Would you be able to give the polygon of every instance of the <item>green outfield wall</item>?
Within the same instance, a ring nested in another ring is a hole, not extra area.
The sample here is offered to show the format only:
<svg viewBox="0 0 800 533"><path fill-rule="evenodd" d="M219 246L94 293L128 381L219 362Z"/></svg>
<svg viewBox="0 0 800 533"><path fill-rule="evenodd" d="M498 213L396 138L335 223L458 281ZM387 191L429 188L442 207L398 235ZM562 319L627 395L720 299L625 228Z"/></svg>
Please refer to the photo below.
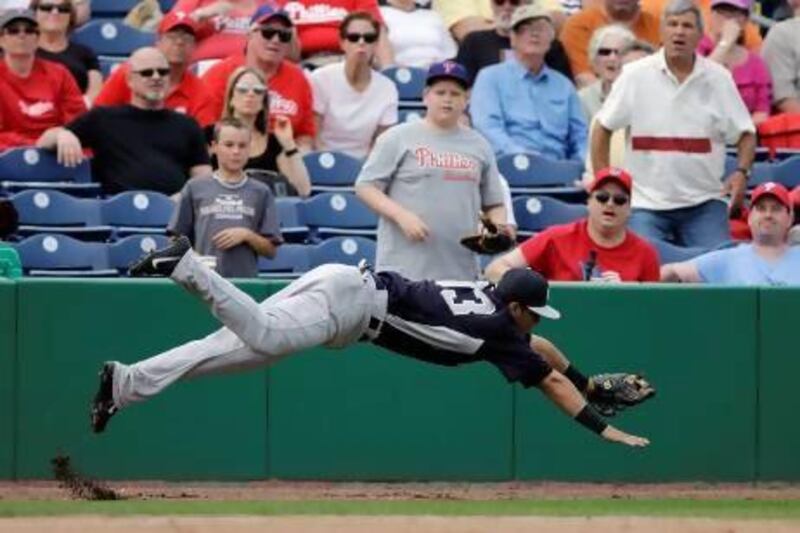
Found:
<svg viewBox="0 0 800 533"><path fill-rule="evenodd" d="M643 371L659 387L658 397L637 409L619 414L614 423L652 438L653 445L646 450L631 450L603 442L548 405L537 391L508 386L497 370L483 363L452 369L420 363L365 344L341 351L313 350L288 358L271 369L181 382L158 397L125 410L101 436L89 433L88 410L102 362L111 358L129 363L211 333L219 326L200 302L166 280L22 280L0 284L0 479L49 478L49 460L58 453L69 454L80 470L100 478L245 480L269 478L347 480L482 480L713 481L800 480L800 429L794 392L800 371L796 322L800 312L800 290L660 287L555 286L550 297L565 319L545 324L541 332L558 343L586 373L621 370ZM282 283L251 281L239 286L260 300L282 287Z"/></svg>

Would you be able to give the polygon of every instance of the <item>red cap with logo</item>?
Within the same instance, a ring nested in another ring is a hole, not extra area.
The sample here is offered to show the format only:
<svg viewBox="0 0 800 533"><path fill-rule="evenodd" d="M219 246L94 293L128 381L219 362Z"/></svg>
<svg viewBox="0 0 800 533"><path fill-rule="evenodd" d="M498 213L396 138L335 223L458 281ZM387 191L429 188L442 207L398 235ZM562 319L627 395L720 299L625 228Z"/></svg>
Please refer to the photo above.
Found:
<svg viewBox="0 0 800 533"><path fill-rule="evenodd" d="M194 35L198 35L198 26L194 19L187 13L183 11L169 11L162 19L159 25L158 30L159 34L164 34L178 27L183 26Z"/></svg>
<svg viewBox="0 0 800 533"><path fill-rule="evenodd" d="M630 174L622 168L616 167L608 167L600 170L595 173L595 179L591 185L590 192L594 191L609 180L616 180L630 195L632 187L632 178Z"/></svg>
<svg viewBox="0 0 800 533"><path fill-rule="evenodd" d="M767 182L760 185L753 190L751 194L751 205L756 203L760 198L766 195L770 195L775 198L788 209L792 209L792 202L788 190L781 184L773 182Z"/></svg>

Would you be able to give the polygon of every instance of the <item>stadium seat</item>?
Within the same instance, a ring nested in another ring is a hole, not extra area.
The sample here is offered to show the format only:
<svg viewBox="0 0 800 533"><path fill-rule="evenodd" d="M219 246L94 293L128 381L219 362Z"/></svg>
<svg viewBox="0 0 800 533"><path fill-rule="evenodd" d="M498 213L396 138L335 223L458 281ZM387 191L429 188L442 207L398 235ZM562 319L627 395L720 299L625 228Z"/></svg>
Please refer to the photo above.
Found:
<svg viewBox="0 0 800 533"><path fill-rule="evenodd" d="M131 9L139 3L139 0L91 0L91 4L92 16L96 18L124 18Z"/></svg>
<svg viewBox="0 0 800 533"><path fill-rule="evenodd" d="M171 198L161 193L150 191L127 191L118 194L101 202L101 222L106 225L113 226L117 238L140 233L157 234L164 234L175 209L175 203Z"/></svg>
<svg viewBox="0 0 800 533"><path fill-rule="evenodd" d="M80 276L84 277L117 276L117 270L108 268L107 263L106 243L83 242L64 235L54 234L38 234L13 245L19 254L22 262L24 274L32 276Z"/></svg>
<svg viewBox="0 0 800 533"><path fill-rule="evenodd" d="M777 180L774 176L774 172L778 164L767 161L756 161L753 165L752 170L752 174L748 182L748 187L755 187L763 183ZM723 180L738 167L737 157L727 156L725 160L725 166Z"/></svg>
<svg viewBox="0 0 800 533"><path fill-rule="evenodd" d="M574 185L576 181L580 181L584 170L583 162L572 160L554 160L532 154L509 154L498 158L498 168L503 177L508 181L512 194L532 194L573 193L581 190Z"/></svg>
<svg viewBox="0 0 800 533"><path fill-rule="evenodd" d="M7 150L0 154L0 188L10 193L31 189L53 189L83 196L93 196L100 192L99 184L91 182L91 173L89 160L85 160L76 167L70 168L59 164L54 152L30 147L22 147Z"/></svg>
<svg viewBox="0 0 800 533"><path fill-rule="evenodd" d="M425 110L423 109L414 109L404 108L398 110L399 118L398 123L413 122L420 120L424 118Z"/></svg>
<svg viewBox="0 0 800 533"><path fill-rule="evenodd" d="M790 190L800 185L800 156L795 156L786 159L778 163L773 165L773 175L774 181L781 183Z"/></svg>
<svg viewBox="0 0 800 533"><path fill-rule="evenodd" d="M127 274L127 270L130 264L139 259L142 255L155 249L162 248L169 244L169 239L163 235L151 235L130 235L122 239L108 245L107 253L108 253L107 263L110 268L114 268L121 274Z"/></svg>
<svg viewBox="0 0 800 533"><path fill-rule="evenodd" d="M260 257L258 263L259 277L263 278L278 279L291 279L296 278L309 269L309 246L302 244L284 244L278 247L276 257L272 259Z"/></svg>
<svg viewBox="0 0 800 533"><path fill-rule="evenodd" d="M303 158L308 171L313 193L331 191L352 191L357 178L362 166L361 160L340 152L325 152L313 152L306 154Z"/></svg>
<svg viewBox="0 0 800 533"><path fill-rule="evenodd" d="M518 235L522 237L529 236L552 225L568 223L587 216L586 206L581 204L571 204L546 196L535 196L527 197L523 196L513 199L514 214L518 225Z"/></svg>
<svg viewBox="0 0 800 533"><path fill-rule="evenodd" d="M704 253L708 251L702 248L690 247L683 247L661 240L655 239L650 241L657 250L661 265L665 264L686 261Z"/></svg>
<svg viewBox="0 0 800 533"><path fill-rule="evenodd" d="M120 20L108 19L96 19L88 22L73 33L72 40L89 47L99 56L109 56L126 57L139 48L153 45L155 41L155 34L151 32L144 32L123 24Z"/></svg>
<svg viewBox="0 0 800 533"><path fill-rule="evenodd" d="M375 237L378 220L377 215L366 206L353 193L322 193L306 200L304 204L304 220L312 229L313 236L323 239L333 236L355 235Z"/></svg>
<svg viewBox="0 0 800 533"><path fill-rule="evenodd" d="M366 259L369 263L374 264L376 252L376 243L369 239L361 237L335 237L324 241L311 248L310 253L310 268L314 268L321 265L331 263L340 263L355 266L363 259Z"/></svg>
<svg viewBox="0 0 800 533"><path fill-rule="evenodd" d="M104 79L108 78L114 70L127 61L127 58L123 57L113 57L105 56L99 58L100 69Z"/></svg>
<svg viewBox="0 0 800 533"><path fill-rule="evenodd" d="M12 196L11 200L19 214L19 227L17 231L18 236L24 237L39 233L53 233L64 234L84 240L105 240L112 234L112 227L101 224L100 209L100 199L77 198L58 191L36 190L27 190Z"/></svg>
<svg viewBox="0 0 800 533"><path fill-rule="evenodd" d="M421 105L424 87L427 74L425 70L419 68L409 67L390 67L383 70L382 73L393 81L397 89L401 107L410 103Z"/></svg>
<svg viewBox="0 0 800 533"><path fill-rule="evenodd" d="M304 223L303 210L303 200L296 197L284 197L276 199L275 203L278 214L278 219L282 236L286 242L301 243L307 239L309 234L309 227Z"/></svg>

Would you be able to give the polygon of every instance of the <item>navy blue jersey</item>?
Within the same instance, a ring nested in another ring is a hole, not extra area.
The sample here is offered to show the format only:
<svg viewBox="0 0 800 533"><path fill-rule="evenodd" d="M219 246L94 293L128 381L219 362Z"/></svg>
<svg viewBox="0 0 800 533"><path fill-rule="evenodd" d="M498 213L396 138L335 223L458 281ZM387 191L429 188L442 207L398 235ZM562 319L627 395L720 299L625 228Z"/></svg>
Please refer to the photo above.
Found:
<svg viewBox="0 0 800 533"><path fill-rule="evenodd" d="M393 272L375 273L377 287L388 292L387 315L379 335L373 343L395 352L439 365L453 366L479 361L486 361L496 366L510 382L518 382L527 387L535 386L553 370L545 360L530 348L530 335L520 333L507 307L494 293L493 286L485 282L410 281Z"/></svg>

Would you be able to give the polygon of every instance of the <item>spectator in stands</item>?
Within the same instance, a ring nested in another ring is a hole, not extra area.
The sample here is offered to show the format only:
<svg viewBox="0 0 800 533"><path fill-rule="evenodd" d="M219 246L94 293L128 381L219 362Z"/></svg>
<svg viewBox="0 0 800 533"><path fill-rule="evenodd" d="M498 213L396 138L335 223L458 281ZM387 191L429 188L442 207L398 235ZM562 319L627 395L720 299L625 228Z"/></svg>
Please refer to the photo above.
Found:
<svg viewBox="0 0 800 533"><path fill-rule="evenodd" d="M688 261L664 265L661 270L662 280L667 282L706 283L737 285L800 285L800 247L790 246L786 239L792 223L792 205L789 193L781 184L769 182L756 187L751 196L751 209L748 220L753 237L752 243L739 244L735 247L710 252Z"/></svg>
<svg viewBox="0 0 800 533"><path fill-rule="evenodd" d="M251 176L264 182L269 185L275 197L296 196L307 197L310 193L311 187L308 173L303 159L295 142L290 119L284 116L274 116L272 131L269 131L269 94L263 77L258 70L247 67L238 67L230 77L225 98L223 118L234 118L251 128L249 154L245 167ZM212 143L216 126L208 126L207 136ZM216 157L212 155L212 166L217 167Z"/></svg>
<svg viewBox="0 0 800 533"><path fill-rule="evenodd" d="M749 16L752 0L712 0L709 32L701 41L698 49L699 53L724 66L731 72L742 99L747 107L756 126L768 118L770 112L772 99L772 81L767 65L760 56L744 47L744 28Z"/></svg>
<svg viewBox="0 0 800 533"><path fill-rule="evenodd" d="M430 64L443 61L455 56L457 52L457 46L452 37L445 27L441 16L436 12L429 9L419 9L415 0L388 0L388 5L381 8L381 13L388 31L388 38L394 54L394 65L408 67L427 68Z"/></svg>
<svg viewBox="0 0 800 533"><path fill-rule="evenodd" d="M789 232L788 241L790 245L800 245L800 186L796 186L793 190L790 195L793 205L793 225Z"/></svg>
<svg viewBox="0 0 800 533"><path fill-rule="evenodd" d="M0 47L4 51L0 63L0 151L8 148L34 144L39 136L49 128L65 124L87 110L80 91L70 72L62 65L36 57L37 43L39 32L38 23L33 12L28 10L9 10L0 15Z"/></svg>
<svg viewBox="0 0 800 533"><path fill-rule="evenodd" d="M191 70L191 57L195 44L196 26L192 19L186 16L181 17L173 13L169 13L160 22L158 39L156 46L166 57L170 68L167 97L164 104L167 108L192 117L202 126L213 124L217 118L214 111L209 90ZM121 65L109 76L95 102L96 105L122 105L130 103L132 95L127 80L131 66L126 63Z"/></svg>
<svg viewBox="0 0 800 533"><path fill-rule="evenodd" d="M339 37L341 23L349 13L360 11L368 12L375 20L384 25L377 0L274 0L289 15L296 28L300 44L299 55L295 59L315 66L319 66L340 60L342 53ZM375 50L375 59L377 66L386 67L394 63L393 51L385 31L381 31Z"/></svg>
<svg viewBox="0 0 800 533"><path fill-rule="evenodd" d="M650 282L659 281L659 266L658 255L653 246L626 228L630 214L631 176L624 170L612 167L599 171L592 184L588 201L588 217L571 223L553 226L529 238L517 248L495 260L486 268L485 275L488 280L495 282L510 268L531 267L551 281Z"/></svg>
<svg viewBox="0 0 800 533"><path fill-rule="evenodd" d="M42 58L60 63L68 69L73 76L88 105L94 100L102 85L102 75L97 57L93 50L83 45L71 42L69 38L71 30L75 27L77 13L72 0L31 0L30 7L36 14L40 31L37 55Z"/></svg>
<svg viewBox="0 0 800 533"><path fill-rule="evenodd" d="M166 194L178 193L189 177L211 174L211 169L202 131L194 119L165 108L165 98L168 87L169 66L166 58L157 48L140 48L130 56L128 81L132 94L130 106L96 107L64 127L50 128L36 143L41 148L57 150L59 162L72 167L82 161L84 147L93 150L92 169L93 178L101 183L106 194L134 189L154 190Z"/></svg>
<svg viewBox="0 0 800 533"><path fill-rule="evenodd" d="M76 16L73 26L76 27L80 26L88 22L91 17L91 13L90 0L72 0L72 5L74 8ZM0 0L0 14L5 11L15 9L31 9L31 0Z"/></svg>
<svg viewBox="0 0 800 533"><path fill-rule="evenodd" d="M396 271L411 279L440 279L475 280L480 273L476 255L460 245L462 236L474 233L479 213L483 209L489 218L505 229L507 218L496 162L490 146L477 132L459 123L468 101L468 78L464 67L450 60L430 66L423 98L427 109L424 119L399 125L389 129L379 137L356 182L356 194L379 215L376 269Z"/></svg>
<svg viewBox="0 0 800 533"><path fill-rule="evenodd" d="M282 239L279 228L274 198L268 186L256 180L250 179L244 169L248 160L252 128L235 118L224 118L214 128L213 148L220 166L212 175L189 180L181 191L180 200L167 229L170 233L189 236L197 253L214 258L217 272L225 277L258 277L258 256L274 257Z"/></svg>
<svg viewBox="0 0 800 533"><path fill-rule="evenodd" d="M491 5L494 23L494 28L472 32L463 39L459 48L456 61L464 65L469 73L470 83L473 83L479 71L485 67L504 61L511 53L510 33L511 29L511 18L514 11L518 6L530 4L532 0L492 0ZM572 73L566 53L559 39L554 39L545 56L545 64L572 80Z"/></svg>
<svg viewBox="0 0 800 533"><path fill-rule="evenodd" d="M493 26L492 21L492 11L489 3L497 0L433 0L433 7L442 17L446 26L459 44L472 32L491 30ZM519 5L519 0L504 0L515 5Z"/></svg>
<svg viewBox="0 0 800 533"><path fill-rule="evenodd" d="M263 6L253 15L245 53L232 56L220 62L207 71L202 78L210 92L215 116L221 116L225 92L230 74L239 67L246 66L254 68L261 72L267 81L270 93L270 114L286 116L291 120L296 142L301 151L305 152L311 149L315 133L311 87L304 73L300 68L286 60L293 34L293 25L288 15L284 12L275 10L269 6Z"/></svg>
<svg viewBox="0 0 800 533"><path fill-rule="evenodd" d="M608 94L613 83L620 74L622 67L622 52L636 40L635 36L626 27L614 24L602 27L595 31L589 44L589 57L597 80L578 91L586 121L590 123Z"/></svg>
<svg viewBox="0 0 800 533"><path fill-rule="evenodd" d="M544 64L544 57L554 38L554 31L549 12L536 4L518 7L511 20L511 42L513 56L503 63L484 68L478 75L472 93L471 115L475 128L486 137L497 154L536 153L554 159L577 159L582 161L586 152L587 125L582 113L580 101L573 85L567 78Z"/></svg>
<svg viewBox="0 0 800 533"><path fill-rule="evenodd" d="M610 24L620 24L630 29L638 38L656 46L660 43L659 17L640 9L639 0L604 0L603 4L582 9L567 19L561 32L560 39L564 46L569 57L575 81L579 88L587 86L597 80L597 76L593 73L588 55L589 43L593 34L597 29Z"/></svg>
<svg viewBox="0 0 800 533"><path fill-rule="evenodd" d="M665 11L663 23L663 49L656 54L626 66L596 117L591 151L594 169L608 166L610 137L614 130L629 128L625 165L634 177L633 212L630 225L636 233L650 240L659 239L690 247L713 248L728 239L728 216L724 196L731 194L730 211L735 214L741 207L754 156L755 141L754 126L729 73L720 65L696 54L695 50L703 33L699 9L689 0L672 0ZM737 146L738 168L722 181L727 142Z"/></svg>
<svg viewBox="0 0 800 533"><path fill-rule="evenodd" d="M245 45L251 18L259 7L267 2L263 0L178 0L167 15L181 19L188 16L196 24L197 30L196 34L197 44L192 51L191 62L224 58L240 53Z"/></svg>
<svg viewBox="0 0 800 533"><path fill-rule="evenodd" d="M393 82L385 76L372 70L371 65L381 28L380 24L367 12L355 12L348 15L340 26L341 47L344 52L344 61L317 68L310 75L313 92L317 134L316 149L341 151L357 158L365 158L376 137L398 121L398 92Z"/></svg>
<svg viewBox="0 0 800 533"><path fill-rule="evenodd" d="M766 37L762 51L762 55L770 70L773 83L773 103L777 111L784 113L800 113L800 56L797 52L800 48L800 0L789 0L794 12L794 17L780 22L771 28Z"/></svg>

